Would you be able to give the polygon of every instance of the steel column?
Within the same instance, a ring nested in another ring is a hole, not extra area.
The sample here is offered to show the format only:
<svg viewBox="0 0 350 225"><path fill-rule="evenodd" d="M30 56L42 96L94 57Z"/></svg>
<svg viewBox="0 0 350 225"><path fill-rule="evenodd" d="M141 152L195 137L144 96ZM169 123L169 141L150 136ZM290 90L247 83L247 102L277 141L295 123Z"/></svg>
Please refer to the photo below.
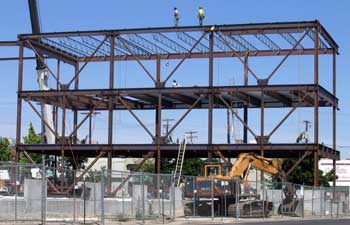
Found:
<svg viewBox="0 0 350 225"><path fill-rule="evenodd" d="M73 128L75 131L73 135L73 144L77 144L78 128L77 130L78 116L78 112L75 108L73 111L74 112L73 119ZM77 76L74 81L74 89L77 90L79 89L79 76ZM76 75L79 70L79 63L77 62L75 66L75 73ZM78 99L79 101L79 96Z"/></svg>
<svg viewBox="0 0 350 225"><path fill-rule="evenodd" d="M248 55L246 55L244 59L244 85L247 86L248 84ZM243 126L243 143L247 144L248 142L248 131L246 126ZM244 123L248 125L248 106L245 104L243 112L244 116L243 114L244 119Z"/></svg>
<svg viewBox="0 0 350 225"><path fill-rule="evenodd" d="M211 144L212 146L213 134L213 95L209 93L208 98L208 143L209 147L208 152L208 160L211 161L212 157L212 152L213 150ZM213 85L213 62L214 38L214 33L210 31L209 38L209 78L208 76L209 85L207 86L212 87Z"/></svg>
<svg viewBox="0 0 350 225"><path fill-rule="evenodd" d="M156 115L155 122L156 122L155 127L155 131L154 142L156 145L156 151L157 153L155 157L156 158L154 167L155 165L154 172L155 170L158 175L160 174L160 146L161 126L161 118L162 100L161 95L159 92L158 99L158 103L155 110L156 111ZM160 88L161 84L160 70L161 62L159 56L156 61L156 80L155 84L157 88ZM157 188L159 184L159 176L157 176Z"/></svg>
<svg viewBox="0 0 350 225"><path fill-rule="evenodd" d="M58 111L59 107L58 106L54 106L54 117L55 133L58 134ZM60 60L57 60L57 73L56 90L59 91L60 89ZM56 138L55 143L59 142L58 141L58 138Z"/></svg>
<svg viewBox="0 0 350 225"><path fill-rule="evenodd" d="M162 102L162 97L161 93L159 93L158 98L158 103L156 113L156 136L156 143L157 147L156 152L157 150L156 163L156 171L158 175L160 174L161 164L161 151L160 147L161 139L161 120Z"/></svg>
<svg viewBox="0 0 350 225"><path fill-rule="evenodd" d="M335 103L333 106L333 149L336 150L336 116L337 106ZM337 54L335 50L334 49L333 58L333 96L336 96L336 54ZM333 159L333 199L335 195L336 179L336 161L337 160Z"/></svg>
<svg viewBox="0 0 350 225"><path fill-rule="evenodd" d="M17 146L21 143L21 129L22 109L22 98L18 96L17 99L17 112L16 131L16 162L19 162L19 157L20 159L18 148L17 150ZM23 85L23 49L24 49L23 45L23 41L19 41L19 55L18 74L18 92L16 93L20 93L22 91Z"/></svg>
<svg viewBox="0 0 350 225"><path fill-rule="evenodd" d="M319 117L318 119L319 114L318 103L319 105L318 98L318 89L319 88L316 88L314 93L314 169L313 173L314 179L313 178L314 186L318 186L318 158L319 160L318 151L318 135L319 130L318 127ZM319 83L318 75L318 26L316 26L314 30L314 86L318 87Z"/></svg>
<svg viewBox="0 0 350 225"><path fill-rule="evenodd" d="M264 91L262 87L261 94L261 114L260 123L261 121L260 128L260 146L261 156L264 157L264 143L265 139L264 134L264 124L265 126L264 119L265 119L264 114L265 109L264 100ZM264 180L264 173L265 172L261 171L261 180L259 181L263 182Z"/></svg>
<svg viewBox="0 0 350 225"><path fill-rule="evenodd" d="M115 36L111 35L113 36L110 36L110 59L109 84L109 88L112 89L114 88L114 58L115 40ZM113 97L109 95L109 100L108 109L109 107L108 116L108 145L112 146L113 142ZM107 190L109 194L111 190L111 182L112 162L112 150L111 148L108 152L107 173L109 177L109 181L107 185Z"/></svg>
<svg viewBox="0 0 350 225"><path fill-rule="evenodd" d="M64 179L64 168L65 162L64 164L65 156L65 152L64 154L66 138L65 135L66 117L66 97L64 94L62 97L62 123L61 140L61 167L60 165L61 173L60 177L61 185L61 193L63 190L64 183L63 185Z"/></svg>

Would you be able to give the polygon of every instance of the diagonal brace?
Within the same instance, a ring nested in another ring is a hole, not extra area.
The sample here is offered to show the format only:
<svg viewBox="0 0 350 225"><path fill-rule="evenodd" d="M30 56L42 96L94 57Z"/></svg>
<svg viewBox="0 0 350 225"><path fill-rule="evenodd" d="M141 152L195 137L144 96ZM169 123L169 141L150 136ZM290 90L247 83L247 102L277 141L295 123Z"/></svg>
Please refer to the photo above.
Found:
<svg viewBox="0 0 350 225"><path fill-rule="evenodd" d="M91 60L93 57L100 49L106 41L108 37L107 35L103 40L97 47L93 52L87 59L81 68L77 71L76 71L75 75L69 82L67 86L69 87L75 79L79 76L81 72Z"/></svg>
<svg viewBox="0 0 350 225"><path fill-rule="evenodd" d="M123 105L132 115L137 121L144 129L151 137L153 141L155 138L154 136L149 130L142 122L138 117L132 110L125 102L122 98L122 97L119 96L118 98L119 100Z"/></svg>
<svg viewBox="0 0 350 225"><path fill-rule="evenodd" d="M244 60L239 57L237 57L242 64L246 66L247 70L248 70L258 82L259 78L255 73L249 66L245 64ZM223 37L221 33L217 33L220 38L231 50L234 54L237 52L227 40Z"/></svg>
<svg viewBox="0 0 350 225"><path fill-rule="evenodd" d="M281 61L275 68L268 77L267 80L269 81L271 78L282 65L291 54L299 45L303 39L304 39L308 32L308 29L302 36L295 44L292 49L291 48Z"/></svg>
<svg viewBox="0 0 350 225"><path fill-rule="evenodd" d="M125 48L133 55L135 56L136 61L146 73L154 83L157 83L153 76L152 75L147 69L141 62L141 60L139 56L137 56L125 42L123 38L117 37Z"/></svg>
<svg viewBox="0 0 350 225"><path fill-rule="evenodd" d="M298 159L296 163L295 161L295 164L286 172L285 177L288 177L294 170L305 158L311 154L311 151L308 151L304 153L301 158Z"/></svg>
<svg viewBox="0 0 350 225"><path fill-rule="evenodd" d="M166 140L168 137L174 130L183 120L192 110L198 103L203 97L203 95L200 95L199 97L181 117L174 125L169 131L165 137Z"/></svg>
<svg viewBox="0 0 350 225"><path fill-rule="evenodd" d="M207 34L207 32L204 32L202 35L195 43L188 52L175 67L172 71L166 78L163 83L165 84L173 75L186 59L190 56L192 52L201 41Z"/></svg>
<svg viewBox="0 0 350 225"><path fill-rule="evenodd" d="M275 131L282 125L285 121L296 109L303 101L308 95L309 97L309 93L306 93L300 101L295 105L293 107L287 114L275 127L268 135L268 139L270 139L270 138Z"/></svg>
<svg viewBox="0 0 350 225"><path fill-rule="evenodd" d="M40 169L41 167L37 164L35 162L31 157L26 151L23 151L24 156L33 164L38 168ZM52 186L56 193L61 193L49 179L47 179L47 182ZM43 169L39 170L39 172L42 176L43 175L42 170Z"/></svg>
<svg viewBox="0 0 350 225"><path fill-rule="evenodd" d="M84 118L73 130L69 136L69 137L73 137L71 136L74 135L76 132L83 124L89 117L91 117L95 110L103 101L104 99L105 101L105 98L101 98L96 104Z"/></svg>
<svg viewBox="0 0 350 225"><path fill-rule="evenodd" d="M48 124L39 112L33 105L30 101L31 100L25 100L34 111L39 117L43 122L48 129L54 134L57 139L59 139L57 132Z"/></svg>
<svg viewBox="0 0 350 225"><path fill-rule="evenodd" d="M105 151L101 151L99 155L88 165L90 166L87 166L81 174L77 177L76 182L79 182L82 177L91 169L100 158L106 154L106 152Z"/></svg>
<svg viewBox="0 0 350 225"><path fill-rule="evenodd" d="M32 45L30 40L26 40L26 42L29 46L34 52L37 57L38 55L38 59L44 64L46 68L56 81L57 83L61 84L58 78L48 66L45 62L45 61L42 57L38 52L34 46Z"/></svg>
<svg viewBox="0 0 350 225"><path fill-rule="evenodd" d="M244 121L238 114L238 113L234 111L228 103L221 95L217 95L219 98L231 112L231 113L235 115L238 119L248 130L256 139L257 135L254 132Z"/></svg>
<svg viewBox="0 0 350 225"><path fill-rule="evenodd" d="M154 152L148 152L144 157L142 160L131 173L132 174L129 174L117 188L112 192L111 193L112 196L115 196L116 194L122 187L132 176L133 174L139 170L146 161L147 160L154 155Z"/></svg>

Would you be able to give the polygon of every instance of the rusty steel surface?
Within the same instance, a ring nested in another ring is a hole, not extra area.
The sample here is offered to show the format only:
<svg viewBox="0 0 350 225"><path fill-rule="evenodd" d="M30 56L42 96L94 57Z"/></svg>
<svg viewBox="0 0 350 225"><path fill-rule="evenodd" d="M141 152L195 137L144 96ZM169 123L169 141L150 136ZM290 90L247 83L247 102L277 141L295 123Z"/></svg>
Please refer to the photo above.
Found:
<svg viewBox="0 0 350 225"><path fill-rule="evenodd" d="M157 144L114 144L111 146L106 144L78 145L65 146L67 156L71 154L70 148L76 155L83 155L92 157L96 157L101 151L109 150L112 149L113 157L122 157L143 158L143 156L149 152L154 152L156 154ZM214 149L219 149L223 156L227 158L232 158L237 157L239 153L246 152L252 152L260 155L260 144L214 144L210 146L207 144L187 144L186 151L186 158L193 158L198 157L205 158L207 157L208 149L212 148ZM300 144L280 143L282 144L264 144L264 148L265 156L271 158L296 158L301 157L307 151L313 151L314 147L314 143ZM60 145L27 145L21 144L17 146L19 151L26 151L31 154L35 152L40 153L44 149L47 154L54 155L58 154L61 147ZM162 157L169 158L167 157L173 158L177 156L178 152L178 144L161 144L160 147L162 153ZM320 158L333 158L338 160L340 157L340 153L327 146L318 144Z"/></svg>
<svg viewBox="0 0 350 225"><path fill-rule="evenodd" d="M112 54L115 60L154 60L158 58L163 59L202 58L239 57L247 55L250 57L263 56L313 55L314 51L313 46L305 46L300 43L289 40L290 46L286 47L283 42L278 42L276 37L282 36L286 33L293 41L301 33L311 39L310 33L317 27L320 35L319 54L333 54L334 49L338 53L338 46L321 24L317 21L309 21L305 22L272 23L227 25L197 26L189 27L170 27L137 29L63 32L51 33L43 33L39 35L27 34L19 35L19 39L29 41L34 45L41 54L45 54L52 57L56 57L68 63L79 62L109 61ZM109 50L112 41L116 41L114 55ZM215 46L210 47L210 34L212 34ZM264 43L265 49L261 47L257 48L262 41ZM254 40L247 41L247 37L254 37ZM105 42L105 37L113 36ZM35 41L40 37L42 41ZM266 40L272 44L266 44Z"/></svg>
<svg viewBox="0 0 350 225"><path fill-rule="evenodd" d="M213 96L213 108L227 108L224 104L219 101L215 95L219 95L232 104L236 108L248 107L249 108L260 108L260 97L262 90L266 93L264 96L264 104L265 108L300 107L313 107L312 101L300 101L303 97L307 98L306 94L309 94L309 98L313 98L316 89L318 90L319 106L322 107L338 106L338 99L320 85L316 88L313 84L303 84L301 85L279 85L257 86L252 85L248 86L224 86L202 87L159 88L138 88L116 89L95 89L47 91L20 91L19 96L23 99L54 105L61 107L61 102L59 97L66 96L68 101L67 108L82 110L88 110L95 106L102 98L106 98L110 96L115 96L112 104L114 109L129 110L140 110L155 109L158 101L158 94L162 93L162 101L163 109L186 109L190 108L192 104L196 102L201 95L204 95L194 108L210 108L208 96ZM110 104L107 98L96 109L99 110L109 110Z"/></svg>
<svg viewBox="0 0 350 225"><path fill-rule="evenodd" d="M81 155L92 157L100 156L101 151L108 152L108 170L111 170L112 157L131 157L142 158L151 151L156 159L156 171L160 171L160 157L176 157L179 145L165 144L165 139L162 135L162 110L188 109L170 130L173 131L192 110L206 109L208 113L207 143L187 145L187 157L212 158L214 149L220 149L222 157L231 158L242 152L252 152L273 158L298 158L301 162L306 156L306 152L314 152L306 157L313 157L315 161L314 170L317 171L319 158L340 159L340 153L336 149L336 112L338 108L338 99L336 95L336 62L335 58L338 53L338 46L323 26L316 20L310 21L224 25L149 28L63 32L18 35L17 42L0 42L0 46L18 45L20 49L19 56L18 81L17 124L16 138L20 141L21 133L22 101L50 104L55 108L55 133L60 121L62 129L59 135L66 137L65 128L70 125L66 118L66 110L73 110L75 115L72 135L76 135L85 118L78 124L78 110L94 112L105 110L108 114L108 143L96 145L92 144L82 144L68 143L61 137L62 142L54 145L26 145L16 142L16 148L19 153L24 151L74 157ZM59 66L56 74L48 67L49 75L56 80L57 88L49 91L23 90L22 86L23 74L23 61L29 59L23 56L23 47L41 57L41 62L48 58L67 63L75 68L75 72L66 85L61 83ZM314 143L300 144L287 143L281 144L269 142L270 136L277 132L292 113L299 107L309 107L314 109ZM213 144L213 116L215 109L226 109L233 114L233 108L244 109L243 119L236 115L244 127L243 142L247 143L247 133L251 131L258 144ZM313 56L313 84L269 84L270 80L290 56L307 55ZM127 110L151 138L149 144L118 144L113 142L114 110ZM169 81L186 60L196 58L207 60L208 73L200 76L208 80L207 86L180 87L169 87ZM139 66L146 79L150 80L155 86L139 88L114 88L114 62L132 60ZM213 86L215 58L234 58L242 63L245 84L232 86ZM85 67L94 62L109 62L109 85L104 89L81 89L78 82ZM333 108L333 144L332 148L319 143L319 107ZM318 79L319 55L333 56L333 88L332 92L321 86ZM253 71L248 62L249 57L267 57L278 56L281 60L269 74L262 74L258 71ZM265 108L289 108L290 110L270 132L265 129ZM154 132L150 131L142 120L133 112L137 110L151 110L155 112ZM259 130L253 131L249 122L249 110L253 108L260 108ZM174 68L167 74L161 77L161 63L173 59L176 63ZM152 73L146 64L145 60L155 62L156 71ZM63 113L59 122L58 113L61 108ZM319 183L315 172L314 184ZM248 74L252 79L248 84Z"/></svg>

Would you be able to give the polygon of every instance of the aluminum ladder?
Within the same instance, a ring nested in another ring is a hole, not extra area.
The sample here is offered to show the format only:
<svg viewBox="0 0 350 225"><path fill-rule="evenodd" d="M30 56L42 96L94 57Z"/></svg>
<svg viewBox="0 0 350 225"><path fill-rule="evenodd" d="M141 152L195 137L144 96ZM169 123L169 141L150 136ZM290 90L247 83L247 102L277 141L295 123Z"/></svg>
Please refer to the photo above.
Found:
<svg viewBox="0 0 350 225"><path fill-rule="evenodd" d="M182 171L184 158L186 149L186 139L184 138L180 143L179 147L177 160L175 169L174 178L174 183L176 187L178 187L180 183L180 179Z"/></svg>

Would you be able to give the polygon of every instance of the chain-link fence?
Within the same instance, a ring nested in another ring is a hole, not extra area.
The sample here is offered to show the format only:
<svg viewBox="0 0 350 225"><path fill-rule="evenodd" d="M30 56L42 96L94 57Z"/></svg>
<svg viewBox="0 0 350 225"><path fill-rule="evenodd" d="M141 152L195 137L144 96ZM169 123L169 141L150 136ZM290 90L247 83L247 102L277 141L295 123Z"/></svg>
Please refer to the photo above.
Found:
<svg viewBox="0 0 350 225"><path fill-rule="evenodd" d="M175 184L173 175L159 175L147 173L136 173L115 171L109 172L103 170L84 173L80 171L58 169L39 165L19 164L0 164L0 221L41 221L42 224L60 221L76 223L91 223L102 224L106 221L122 221L137 220L143 223L147 220L156 220L161 223L181 218L191 218L195 217L236 219L241 218L296 217L301 219L315 217L334 217L349 216L349 187L317 187L313 187L289 183L263 182L215 179L210 177L181 176L179 185Z"/></svg>

